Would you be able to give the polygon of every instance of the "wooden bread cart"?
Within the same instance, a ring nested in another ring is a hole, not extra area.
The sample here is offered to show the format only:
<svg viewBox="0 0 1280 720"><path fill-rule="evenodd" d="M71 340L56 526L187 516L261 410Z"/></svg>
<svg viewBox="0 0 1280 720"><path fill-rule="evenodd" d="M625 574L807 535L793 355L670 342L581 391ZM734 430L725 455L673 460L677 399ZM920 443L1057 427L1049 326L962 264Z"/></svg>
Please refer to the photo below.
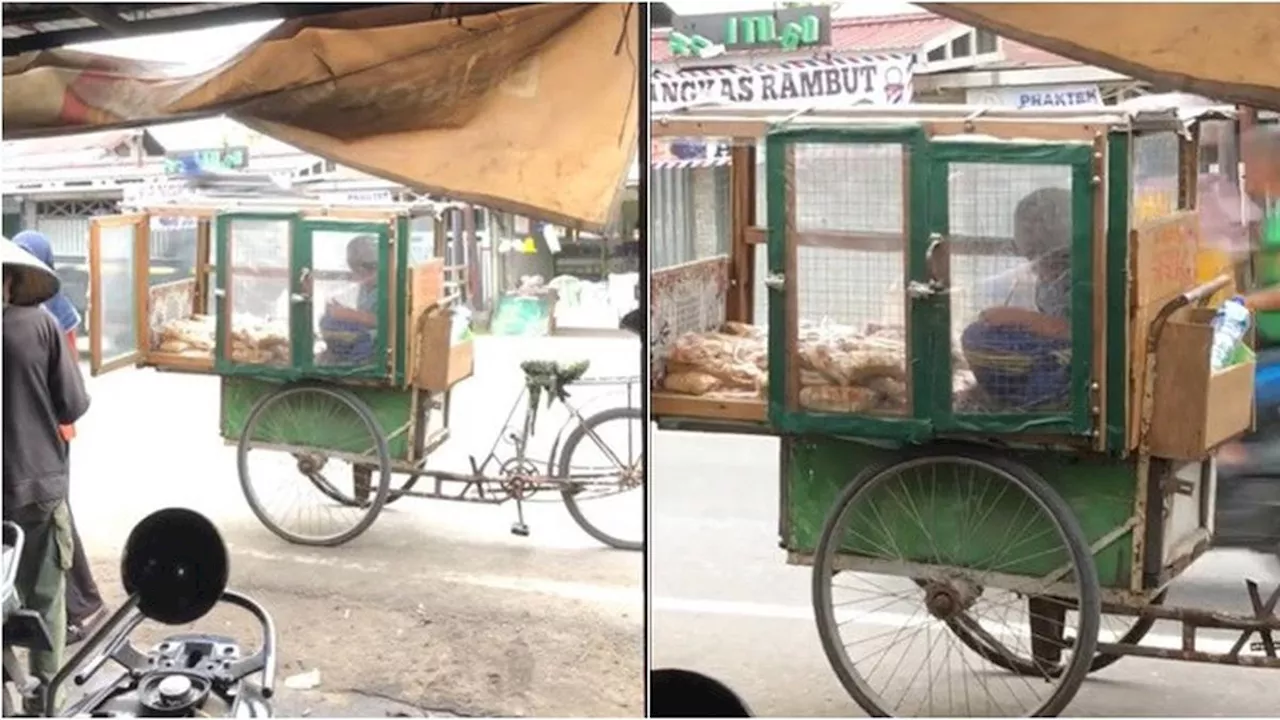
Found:
<svg viewBox="0 0 1280 720"><path fill-rule="evenodd" d="M652 413L662 428L780 436L780 534L789 563L812 566L814 611L825 652L846 691L870 715L1002 716L1060 714L1088 675L1128 655L1280 668L1270 633L1280 628L1279 588L1267 595L1250 581L1251 616L1162 606L1168 585L1208 548L1214 529L1215 447L1251 429L1255 363L1246 347L1216 372L1210 365L1213 307L1234 282L1228 274L1198 285L1197 123L1175 111L1129 112L1120 108L1020 111L1010 109L921 105L805 111L704 107L654 118L654 137L730 144L730 252L654 273L651 295ZM1143 646L1142 639L1159 619L1183 624L1180 646ZM1205 638L1200 630L1233 631L1239 639Z"/></svg>
<svg viewBox="0 0 1280 720"><path fill-rule="evenodd" d="M467 265L447 264L444 213L455 210L452 204L431 202L340 203L293 195L228 196L185 192L159 200L133 203L127 214L93 220L90 243L90 356L93 375L132 365L181 372L215 374L221 378L220 435L237 446L240 483L252 510L270 530L292 543L340 545L368 529L384 505L407 495L492 503L516 500L521 516L512 531L527 535L521 503L542 490L560 495L576 521L592 536L615 547L639 549L642 537L613 535L586 518L582 501L624 492L640 496L641 460L602 446L612 466L584 470L573 462L574 451L601 443L598 426L609 421L640 422L639 408L618 407L585 417L573 408L549 459L527 457L539 398L566 400L565 388L574 383L629 383L629 379L582 379L587 363L524 362L526 392L513 403L506 427L519 409L525 408L525 426L513 434L515 458L497 457L497 439L485 460L464 474L427 469L428 457L448 440L451 390L474 373L474 343L463 299ZM194 276L149 287L150 235L185 226L194 236ZM264 478L251 460L265 455L286 461L273 477ZM272 505L283 485L295 498L287 513ZM413 489L423 477L433 480L430 490ZM342 462L351 466L343 478L335 470ZM270 494L263 483L276 480Z"/></svg>

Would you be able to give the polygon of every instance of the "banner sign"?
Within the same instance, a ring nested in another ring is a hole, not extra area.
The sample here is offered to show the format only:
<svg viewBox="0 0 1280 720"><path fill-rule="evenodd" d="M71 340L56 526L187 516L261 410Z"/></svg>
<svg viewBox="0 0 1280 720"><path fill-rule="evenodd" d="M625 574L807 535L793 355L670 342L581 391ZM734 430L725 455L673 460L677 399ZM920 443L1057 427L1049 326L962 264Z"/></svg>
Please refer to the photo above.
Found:
<svg viewBox="0 0 1280 720"><path fill-rule="evenodd" d="M1012 107L1021 109L1087 106L1103 104L1100 89L1096 84L1081 85L1022 86L978 89L968 91L968 104L988 106Z"/></svg>
<svg viewBox="0 0 1280 720"><path fill-rule="evenodd" d="M778 65L763 65L720 70L693 70L676 74L655 72L650 82L652 110L660 112L697 104L749 104L759 107L775 104L781 107L794 107L805 104L822 105L904 104L910 102L913 55L803 61Z"/></svg>

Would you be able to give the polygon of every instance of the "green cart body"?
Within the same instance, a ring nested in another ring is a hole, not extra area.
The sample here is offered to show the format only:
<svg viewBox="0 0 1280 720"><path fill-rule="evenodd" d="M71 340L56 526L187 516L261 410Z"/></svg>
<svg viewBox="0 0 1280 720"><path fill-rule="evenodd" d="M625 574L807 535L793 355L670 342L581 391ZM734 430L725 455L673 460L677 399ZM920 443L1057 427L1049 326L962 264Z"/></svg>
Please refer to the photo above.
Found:
<svg viewBox="0 0 1280 720"><path fill-rule="evenodd" d="M1102 611L1139 616L1137 625L1117 644L1097 640L1097 618L1084 623L1082 659L1061 672L1061 690L1037 707L1036 714L1060 713L1085 675L1126 653L1280 667L1276 658L1143 649L1136 645L1156 617L1186 617L1160 607L1168 584L1209 547L1213 532L1214 449L1252 427L1253 360L1244 349L1224 371L1209 368L1213 307L1235 291L1235 267L1205 268L1213 243L1201 237L1196 202L1198 123L1221 115L1123 110L1047 111L921 106L797 111L701 108L656 119L655 136L711 138L730 144L727 252L656 272L652 283L653 415L663 428L780 436L779 536L789 563L815 566L815 604L825 648L845 686L867 712L892 714L839 659L843 651L823 623L824 584L842 571L900 577L916 583L938 619L992 588L1070 604L1083 616ZM1020 292L1039 309L1049 262L1068 267L1060 302L1069 307L1053 351L985 350L994 318ZM958 519L978 499L963 480L918 481L914 491L877 490L884 501L856 527L835 527L890 472L952 465L1006 476L1025 491L991 503L978 534ZM1028 543L1020 561L986 566L1031 494L1063 531ZM1018 214L1033 195L1054 195L1057 226L1070 241L1036 254L1028 250ZM1049 543L1067 535L1076 546L1080 581L1070 582ZM1016 379L1051 376L1050 402L992 401L1040 390ZM768 370L722 370L734 357L696 363L725 346ZM1261 613L1218 625L1250 633L1280 623ZM872 525L894 530L892 563L876 556ZM982 657L1033 674L1043 658L1022 662L988 649ZM901 356L870 371L872 348L896 347ZM1003 277L1031 273L1035 296ZM853 358L843 366L829 359L840 351ZM764 358L746 339L763 337ZM1047 356L1058 363L1038 376ZM690 378L706 380L695 393Z"/></svg>

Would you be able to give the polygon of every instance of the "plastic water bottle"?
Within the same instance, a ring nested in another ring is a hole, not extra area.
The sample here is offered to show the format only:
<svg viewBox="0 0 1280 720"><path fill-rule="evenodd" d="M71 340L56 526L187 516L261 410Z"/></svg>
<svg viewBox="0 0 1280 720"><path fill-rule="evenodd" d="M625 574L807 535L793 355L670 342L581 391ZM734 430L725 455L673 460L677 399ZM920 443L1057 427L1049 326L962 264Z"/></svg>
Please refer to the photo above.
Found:
<svg viewBox="0 0 1280 720"><path fill-rule="evenodd" d="M1213 330L1213 337L1211 349L1211 369L1217 371L1227 366L1235 349L1243 340L1250 326L1251 316L1242 296L1234 296L1225 302L1219 309L1212 322Z"/></svg>

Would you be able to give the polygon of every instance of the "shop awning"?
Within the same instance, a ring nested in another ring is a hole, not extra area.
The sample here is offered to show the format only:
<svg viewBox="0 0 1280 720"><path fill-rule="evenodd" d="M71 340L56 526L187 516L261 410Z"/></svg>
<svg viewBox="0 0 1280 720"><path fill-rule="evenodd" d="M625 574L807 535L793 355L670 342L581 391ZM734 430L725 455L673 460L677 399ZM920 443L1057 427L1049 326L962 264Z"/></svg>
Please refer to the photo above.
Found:
<svg viewBox="0 0 1280 720"><path fill-rule="evenodd" d="M1271 3L920 3L921 8L972 26L991 29L1003 37L1032 45L1062 56L1109 69L1155 84L1161 91L1180 91L1260 108L1280 110L1280 13Z"/></svg>
<svg viewBox="0 0 1280 720"><path fill-rule="evenodd" d="M3 130L5 139L56 135L225 114L257 130L306 151L423 192L476 203L583 229L604 228L616 207L637 145L638 19L634 4L536 4L486 7L489 12L453 18L471 5L402 4L288 21L223 65L195 75L173 66L62 50L31 52L4 61Z"/></svg>

